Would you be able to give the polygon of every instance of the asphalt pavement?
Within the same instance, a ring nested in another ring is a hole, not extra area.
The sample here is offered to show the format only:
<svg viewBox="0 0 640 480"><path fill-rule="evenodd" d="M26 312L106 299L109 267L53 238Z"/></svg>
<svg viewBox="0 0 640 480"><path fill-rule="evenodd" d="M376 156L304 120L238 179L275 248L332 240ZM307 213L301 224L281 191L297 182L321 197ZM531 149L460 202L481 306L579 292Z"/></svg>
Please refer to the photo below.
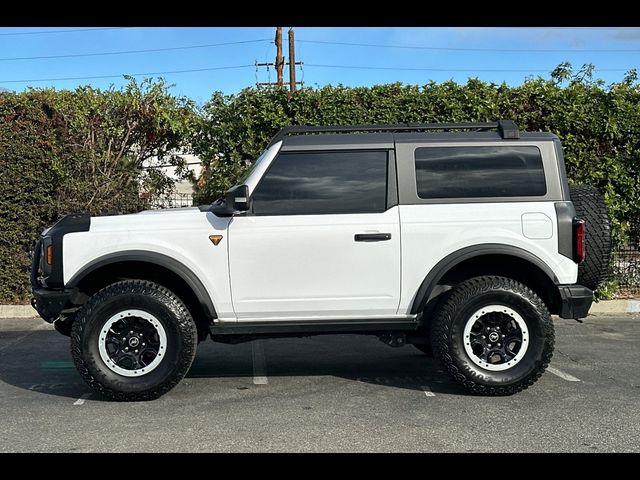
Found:
<svg viewBox="0 0 640 480"><path fill-rule="evenodd" d="M368 452L640 452L640 313L621 316L589 316L584 323L556 319L556 348L551 367L534 386L514 396L495 398L469 395L442 371L436 361L411 346L391 348L372 336L334 335L295 339L270 339L235 345L203 342L188 376L170 392L156 401L129 403L108 402L91 391L76 372L69 351L69 341L40 319L0 319L0 452L203 452L305 452L309 451Z"/></svg>

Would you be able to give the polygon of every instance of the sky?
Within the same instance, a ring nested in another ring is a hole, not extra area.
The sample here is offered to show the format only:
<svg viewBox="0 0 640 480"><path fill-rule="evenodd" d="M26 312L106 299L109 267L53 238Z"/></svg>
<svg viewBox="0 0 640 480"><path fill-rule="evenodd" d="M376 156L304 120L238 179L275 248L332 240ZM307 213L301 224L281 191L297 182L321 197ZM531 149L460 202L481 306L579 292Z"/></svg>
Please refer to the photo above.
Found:
<svg viewBox="0 0 640 480"><path fill-rule="evenodd" d="M298 80L304 81L304 86L318 87L326 85L367 86L384 83L425 84L432 80L439 82L451 79L463 83L470 77L492 82L519 85L528 77L546 76L561 62L568 61L577 69L587 62L595 65L595 76L608 84L622 79L626 71L640 68L640 28L620 27L519 28L511 27L294 27L296 41L296 60L304 62L296 71ZM71 89L83 84L103 88L125 84L122 74L145 74L135 78L164 77L170 85L172 93L189 97L201 106L216 91L232 94L261 82L275 82L276 74L273 68L255 67L255 63L273 62L275 56L275 27L120 27L116 28L60 27L0 27L0 89L21 91L29 87L54 87L58 89ZM288 26L283 26L284 52L288 57L287 34ZM141 52L83 56L87 54L137 51L138 50L162 50ZM53 56L60 58L24 58ZM285 82L289 72L285 68Z"/></svg>

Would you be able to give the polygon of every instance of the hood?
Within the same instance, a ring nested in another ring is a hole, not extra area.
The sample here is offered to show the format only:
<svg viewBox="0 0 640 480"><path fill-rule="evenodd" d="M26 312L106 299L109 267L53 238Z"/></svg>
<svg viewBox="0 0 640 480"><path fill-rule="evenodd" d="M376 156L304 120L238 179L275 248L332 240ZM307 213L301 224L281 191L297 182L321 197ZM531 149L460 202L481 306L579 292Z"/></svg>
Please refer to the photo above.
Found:
<svg viewBox="0 0 640 480"><path fill-rule="evenodd" d="M207 223L208 212L202 211L197 207L187 207L183 208L177 208L157 210L148 210L133 214L106 216L91 217L91 231L128 231L178 229L188 229L203 225L203 222Z"/></svg>

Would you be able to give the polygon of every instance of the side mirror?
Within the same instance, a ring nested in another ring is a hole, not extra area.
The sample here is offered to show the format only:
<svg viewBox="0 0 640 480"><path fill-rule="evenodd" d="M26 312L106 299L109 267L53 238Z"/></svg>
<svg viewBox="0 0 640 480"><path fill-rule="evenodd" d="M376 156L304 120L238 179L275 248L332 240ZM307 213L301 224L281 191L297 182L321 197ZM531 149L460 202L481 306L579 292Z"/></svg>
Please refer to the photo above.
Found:
<svg viewBox="0 0 640 480"><path fill-rule="evenodd" d="M251 206L249 195L249 190L247 185L239 185L228 190L225 194L224 201L220 199L213 204L209 210L217 216L222 217L229 217L234 215L234 213L239 212L248 211Z"/></svg>
<svg viewBox="0 0 640 480"><path fill-rule="evenodd" d="M228 206L235 211L247 211L250 209L250 205L249 190L247 185L238 185L228 190L225 194L225 199Z"/></svg>

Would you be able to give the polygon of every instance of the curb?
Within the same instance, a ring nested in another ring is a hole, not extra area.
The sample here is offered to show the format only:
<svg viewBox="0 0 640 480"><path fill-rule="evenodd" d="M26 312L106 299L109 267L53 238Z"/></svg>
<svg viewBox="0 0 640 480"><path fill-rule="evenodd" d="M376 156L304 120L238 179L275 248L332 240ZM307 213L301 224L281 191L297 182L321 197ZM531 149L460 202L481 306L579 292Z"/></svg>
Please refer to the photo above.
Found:
<svg viewBox="0 0 640 480"><path fill-rule="evenodd" d="M31 318L38 317L38 312L30 305L0 305L0 318Z"/></svg>
<svg viewBox="0 0 640 480"><path fill-rule="evenodd" d="M640 299L620 300L607 300L592 304L589 314L615 314L640 313ZM0 305L0 318L33 318L38 317L36 310L30 305Z"/></svg>
<svg viewBox="0 0 640 480"><path fill-rule="evenodd" d="M604 300L597 303L593 303L589 311L589 314L599 314L597 313L608 314L633 313L640 313L640 299L620 299L616 300Z"/></svg>

